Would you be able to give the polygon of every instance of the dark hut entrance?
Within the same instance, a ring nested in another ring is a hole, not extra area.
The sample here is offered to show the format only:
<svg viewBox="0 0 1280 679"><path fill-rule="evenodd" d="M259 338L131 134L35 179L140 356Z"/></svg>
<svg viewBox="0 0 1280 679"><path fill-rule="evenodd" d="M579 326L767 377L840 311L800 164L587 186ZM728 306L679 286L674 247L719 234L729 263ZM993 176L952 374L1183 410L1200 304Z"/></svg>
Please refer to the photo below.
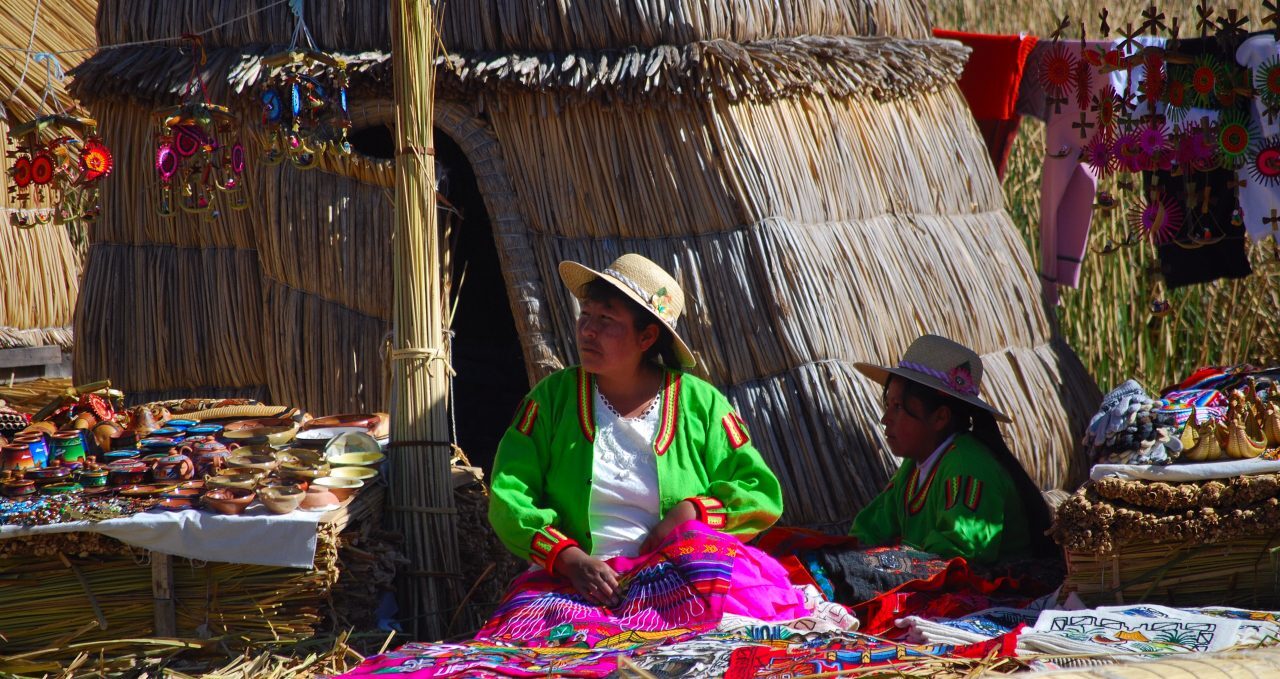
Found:
<svg viewBox="0 0 1280 679"><path fill-rule="evenodd" d="M525 364L510 307L489 218L470 163L459 145L438 129L434 138L440 192L460 215L454 235L453 249L455 278L461 285L454 322L453 361L457 376L454 381L454 413L456 418L458 443L474 465L491 470L497 445L522 397L529 388Z"/></svg>

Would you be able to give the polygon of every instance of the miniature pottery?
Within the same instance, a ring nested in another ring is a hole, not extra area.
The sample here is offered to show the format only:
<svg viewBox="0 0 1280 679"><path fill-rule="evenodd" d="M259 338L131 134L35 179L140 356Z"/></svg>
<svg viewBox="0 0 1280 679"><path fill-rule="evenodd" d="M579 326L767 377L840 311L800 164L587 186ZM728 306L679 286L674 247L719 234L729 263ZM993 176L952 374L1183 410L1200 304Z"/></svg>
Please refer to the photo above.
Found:
<svg viewBox="0 0 1280 679"><path fill-rule="evenodd" d="M274 456L268 455L247 455L239 454L228 458L226 463L229 468L250 470L250 473L268 473L276 468L279 465Z"/></svg>
<svg viewBox="0 0 1280 679"><path fill-rule="evenodd" d="M36 492L35 482L22 478L13 478L5 481L0 487L5 495L9 497L21 497L33 494Z"/></svg>
<svg viewBox="0 0 1280 679"><path fill-rule="evenodd" d="M263 489L258 497L270 512L277 514L286 514L298 508L305 497L305 491L297 486L280 486Z"/></svg>
<svg viewBox="0 0 1280 679"><path fill-rule="evenodd" d="M224 475L214 476L207 479L206 484L207 488L239 489L242 490L251 490L255 488L260 480L259 476L252 474L234 474L232 475Z"/></svg>
<svg viewBox="0 0 1280 679"><path fill-rule="evenodd" d="M158 437L174 439L176 441L180 441L185 435L185 429L165 426L167 427L158 428L152 431L149 437Z"/></svg>
<svg viewBox="0 0 1280 679"><path fill-rule="evenodd" d="M26 478L35 482L37 486L41 486L53 483L63 482L72 472L71 468L59 466L60 467L50 467L35 469L31 469L24 472Z"/></svg>
<svg viewBox="0 0 1280 679"><path fill-rule="evenodd" d="M50 447L46 438L43 434L35 433L31 433L26 435L19 435L14 438L12 443L17 444L23 444L27 445L30 451L31 455L36 467L41 467L50 466L49 462L50 454Z"/></svg>
<svg viewBox="0 0 1280 679"><path fill-rule="evenodd" d="M207 423L202 423L189 428L186 432L188 436L215 436L219 434L224 430L222 425Z"/></svg>
<svg viewBox="0 0 1280 679"><path fill-rule="evenodd" d="M78 431L58 431L51 435L53 448L63 460L69 462L83 459L86 454L83 435Z"/></svg>
<svg viewBox="0 0 1280 679"><path fill-rule="evenodd" d="M271 426L234 430L224 429L222 437L227 440L249 445L262 441L274 446L282 446L292 440L297 431L296 425L288 426Z"/></svg>
<svg viewBox="0 0 1280 679"><path fill-rule="evenodd" d="M109 471L105 469L94 468L94 469L81 469L76 476L79 483L86 488L108 486Z"/></svg>
<svg viewBox="0 0 1280 679"><path fill-rule="evenodd" d="M332 492L340 501L344 501L351 497L357 490L365 484L362 480L329 476L318 478L314 480L313 485L318 487L325 488Z"/></svg>
<svg viewBox="0 0 1280 679"><path fill-rule="evenodd" d="M175 429L185 432L192 427L196 426L200 423L196 420L184 419L170 419L164 423L164 428Z"/></svg>
<svg viewBox="0 0 1280 679"><path fill-rule="evenodd" d="M372 479L378 476L379 472L375 469L363 466L343 466L334 468L330 471L329 476L335 478L340 478L357 479L363 481L367 484L371 483Z"/></svg>
<svg viewBox="0 0 1280 679"><path fill-rule="evenodd" d="M310 511L326 511L338 508L341 503L335 494L329 489L320 486L312 485L305 491L305 496L300 505L300 508Z"/></svg>
<svg viewBox="0 0 1280 679"><path fill-rule="evenodd" d="M12 443L0 447L0 470L24 470L36 467L28 444Z"/></svg>
<svg viewBox="0 0 1280 679"><path fill-rule="evenodd" d="M381 453L345 453L328 459L333 466L373 466L379 464L385 459L385 455Z"/></svg>
<svg viewBox="0 0 1280 679"><path fill-rule="evenodd" d="M229 433L251 429L257 429L267 427L282 427L293 428L297 426L293 420L286 418L257 418L234 421L228 424L223 429L224 433Z"/></svg>
<svg viewBox="0 0 1280 679"><path fill-rule="evenodd" d="M135 459L123 459L106 464L106 469L108 473L108 483L113 486L130 486L144 482L148 475L149 467L144 463Z"/></svg>
<svg viewBox="0 0 1280 679"><path fill-rule="evenodd" d="M204 505L222 514L235 515L242 514L256 496L252 490L243 490L231 488L217 488L207 492L202 499Z"/></svg>
<svg viewBox="0 0 1280 679"><path fill-rule="evenodd" d="M180 453L176 453L157 459L152 469L152 478L157 481L179 481L191 479L194 472L194 464L189 457Z"/></svg>
<svg viewBox="0 0 1280 679"><path fill-rule="evenodd" d="M319 450L324 448L336 438L342 435L352 433L359 433L364 434L366 430L361 427L341 426L343 427L323 427L313 428L303 432L299 432L295 439L296 443L301 447Z"/></svg>
<svg viewBox="0 0 1280 679"><path fill-rule="evenodd" d="M62 483L52 484L41 487L40 493L45 495L68 494L79 494L84 488L78 483L70 482L72 483Z"/></svg>

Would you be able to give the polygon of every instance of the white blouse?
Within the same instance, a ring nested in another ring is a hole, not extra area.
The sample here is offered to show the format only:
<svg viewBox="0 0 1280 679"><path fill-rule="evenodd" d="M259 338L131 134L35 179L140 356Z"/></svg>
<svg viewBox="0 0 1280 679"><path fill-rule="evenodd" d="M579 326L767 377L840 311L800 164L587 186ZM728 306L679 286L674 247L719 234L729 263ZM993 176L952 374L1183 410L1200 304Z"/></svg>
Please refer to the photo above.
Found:
<svg viewBox="0 0 1280 679"><path fill-rule="evenodd" d="M596 431L589 513L589 521L592 537L592 556L603 559L615 556L637 557L640 546L651 530L661 519L656 458L653 448L653 440L659 423L661 393L643 414L635 418L623 418L597 390L593 390Z"/></svg>

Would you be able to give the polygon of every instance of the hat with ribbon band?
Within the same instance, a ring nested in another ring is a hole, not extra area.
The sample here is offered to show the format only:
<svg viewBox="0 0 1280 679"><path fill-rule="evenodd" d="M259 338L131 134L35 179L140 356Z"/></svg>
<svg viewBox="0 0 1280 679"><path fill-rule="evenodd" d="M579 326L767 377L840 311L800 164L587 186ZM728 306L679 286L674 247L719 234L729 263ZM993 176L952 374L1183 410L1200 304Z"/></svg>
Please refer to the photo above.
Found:
<svg viewBox="0 0 1280 679"><path fill-rule="evenodd" d="M559 273L563 282L574 296L581 300L584 295L586 286L597 278L609 283L654 316L669 332L673 341L673 347L683 368L693 367L696 363L692 352L677 331L677 324L685 305L683 292L678 282L657 264L640 255L628 253L619 257L603 270L597 271L576 262L564 261L559 264Z"/></svg>
<svg viewBox="0 0 1280 679"><path fill-rule="evenodd" d="M983 369L981 358L977 353L964 346L944 337L926 334L914 341L906 351L896 367L887 367L866 363L854 363L855 368L883 386L890 375L898 376L924 385L989 412L999 421L1007 423L1012 422L1010 418L983 400L979 395Z"/></svg>

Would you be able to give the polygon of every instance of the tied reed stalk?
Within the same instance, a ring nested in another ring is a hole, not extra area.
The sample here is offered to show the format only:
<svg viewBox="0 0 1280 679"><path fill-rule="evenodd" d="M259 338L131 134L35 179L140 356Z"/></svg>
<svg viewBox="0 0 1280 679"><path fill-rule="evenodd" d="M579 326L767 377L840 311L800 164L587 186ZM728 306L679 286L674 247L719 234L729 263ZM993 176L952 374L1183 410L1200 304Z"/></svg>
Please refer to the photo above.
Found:
<svg viewBox="0 0 1280 679"><path fill-rule="evenodd" d="M426 0L398 0L393 7L393 63L395 100L397 104L395 222L392 278L394 283L392 400L392 460L396 473L391 480L391 525L404 533L410 566L406 574L405 611L419 632L414 636L435 639L443 637L448 615L458 594L454 579L460 576L450 462L452 451L447 409L448 384L451 370L446 335L448 331L449 257L437 222L435 164L431 154L434 98L434 56L438 44L436 8Z"/></svg>

